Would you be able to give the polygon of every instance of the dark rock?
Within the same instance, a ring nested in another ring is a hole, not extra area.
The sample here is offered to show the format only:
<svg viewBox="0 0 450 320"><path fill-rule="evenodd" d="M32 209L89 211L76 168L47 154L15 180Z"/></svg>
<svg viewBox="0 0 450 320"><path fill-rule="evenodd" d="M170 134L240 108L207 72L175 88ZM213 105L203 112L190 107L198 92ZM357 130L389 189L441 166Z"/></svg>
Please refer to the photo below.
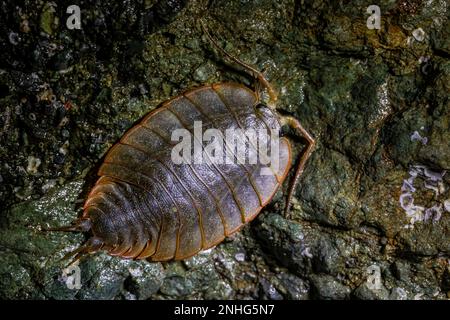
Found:
<svg viewBox="0 0 450 320"><path fill-rule="evenodd" d="M137 299L144 300L149 298L158 291L163 283L164 279L164 272L160 264L151 264L144 262L140 263L132 263L128 266L128 270L130 274L129 278L125 281L125 288L131 293L135 295Z"/></svg>
<svg viewBox="0 0 450 320"><path fill-rule="evenodd" d="M283 288L283 293L287 299L296 300L307 300L309 297L309 287L308 283L300 278L288 273L282 273L277 277L279 278Z"/></svg>
<svg viewBox="0 0 450 320"><path fill-rule="evenodd" d="M311 277L312 293L313 297L317 299L321 299L328 300L332 299L335 300L340 300L349 298L350 288L344 285L330 276L315 275Z"/></svg>
<svg viewBox="0 0 450 320"><path fill-rule="evenodd" d="M389 292L385 287L381 285L380 288L372 288L365 282L356 289L353 293L354 294L356 298L364 300L387 300L389 297ZM396 297L400 297L402 295L398 296L399 295L393 295ZM398 294L398 291L396 291L396 294Z"/></svg>

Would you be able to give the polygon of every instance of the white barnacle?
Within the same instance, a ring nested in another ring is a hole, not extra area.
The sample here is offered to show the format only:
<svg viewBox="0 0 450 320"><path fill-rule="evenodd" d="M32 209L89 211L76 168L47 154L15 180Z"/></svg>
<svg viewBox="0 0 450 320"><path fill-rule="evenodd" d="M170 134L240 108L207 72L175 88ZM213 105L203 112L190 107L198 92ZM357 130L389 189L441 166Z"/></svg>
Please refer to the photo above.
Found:
<svg viewBox="0 0 450 320"><path fill-rule="evenodd" d="M410 179L412 178L413 180L416 176L417 178L418 172L414 167L413 167L409 170Z"/></svg>
<svg viewBox="0 0 450 320"><path fill-rule="evenodd" d="M402 192L409 192L413 193L417 190L416 189L413 185L413 180L407 179L408 180L404 180L401 189Z"/></svg>
<svg viewBox="0 0 450 320"><path fill-rule="evenodd" d="M440 219L442 215L442 212L440 207L438 211L437 210L433 218L433 223L434 223L440 220Z"/></svg>
<svg viewBox="0 0 450 320"><path fill-rule="evenodd" d="M310 253L310 249L309 247L306 247L301 251L301 255L304 256L305 256L311 259L312 257L313 259L313 256L311 252Z"/></svg>
<svg viewBox="0 0 450 320"><path fill-rule="evenodd" d="M450 199L446 199L448 200L445 200L443 205L445 210L448 212L450 212Z"/></svg>
<svg viewBox="0 0 450 320"><path fill-rule="evenodd" d="M444 193L446 189L445 190L445 186L443 182L444 181L438 181L438 185L439 193L442 194Z"/></svg>
<svg viewBox="0 0 450 320"><path fill-rule="evenodd" d="M436 205L434 206L426 209L425 212L424 221L428 221L431 217L434 223L440 220L442 213L442 209L440 205Z"/></svg>
<svg viewBox="0 0 450 320"><path fill-rule="evenodd" d="M426 137L422 137L418 131L414 131L412 135L410 136L410 140L413 141L419 141L424 145L426 145L428 142L428 138Z"/></svg>
<svg viewBox="0 0 450 320"><path fill-rule="evenodd" d="M427 179L424 183L424 187L426 188L434 191L436 196L439 196L441 193L443 186L443 185L438 183L438 181L428 180Z"/></svg>
<svg viewBox="0 0 450 320"><path fill-rule="evenodd" d="M413 30L412 34L415 39L416 40L420 42L424 40L425 39L425 35L426 35L423 29L422 28L418 28L414 30Z"/></svg>
<svg viewBox="0 0 450 320"><path fill-rule="evenodd" d="M431 170L427 168L424 169L424 174L429 180L436 181L442 181L444 174L445 176L445 171L440 172L436 172Z"/></svg>
<svg viewBox="0 0 450 320"><path fill-rule="evenodd" d="M29 156L27 160L28 160L27 169L26 169L28 173L32 174L36 174L40 165L41 165L41 161L40 159L33 156Z"/></svg>
<svg viewBox="0 0 450 320"><path fill-rule="evenodd" d="M239 252L240 253L236 253L235 256L235 260L239 262L241 262L245 261L245 253Z"/></svg>
<svg viewBox="0 0 450 320"><path fill-rule="evenodd" d="M418 173L416 174L423 175L423 173L426 168L426 166L422 165L414 165L412 168Z"/></svg>
<svg viewBox="0 0 450 320"><path fill-rule="evenodd" d="M399 199L400 205L407 213L413 207L414 199L411 193L405 193L401 194Z"/></svg>
<svg viewBox="0 0 450 320"><path fill-rule="evenodd" d="M407 216L410 217L410 223L413 224L418 221L423 221L424 219L424 214L425 208L421 206L414 205L406 211Z"/></svg>

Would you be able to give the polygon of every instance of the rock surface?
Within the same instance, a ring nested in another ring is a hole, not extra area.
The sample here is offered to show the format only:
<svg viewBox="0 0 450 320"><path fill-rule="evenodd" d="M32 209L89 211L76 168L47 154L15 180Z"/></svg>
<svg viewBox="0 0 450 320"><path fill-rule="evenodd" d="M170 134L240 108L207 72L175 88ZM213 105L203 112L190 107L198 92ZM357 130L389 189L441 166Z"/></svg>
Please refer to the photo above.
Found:
<svg viewBox="0 0 450 320"><path fill-rule="evenodd" d="M450 297L450 213L444 203L450 196L450 166L449 86L450 80L448 3L444 1L380 1L381 29L367 28L367 0L340 6L336 1L253 0L247 1L120 1L114 4L86 4L81 7L82 30L68 30L66 25L68 1L5 1L0 6L0 119L0 299L230 299L446 299ZM67 224L80 214L80 207L96 177L95 173L105 152L133 123L162 102L193 86L227 80L252 85L252 80L232 68L211 47L198 25L201 16L226 50L264 71L280 93L280 109L297 117L319 142L296 191L291 217L283 217L283 189L253 222L218 246L182 262L154 263L120 260L101 253L79 262L80 286L71 289L75 275L64 273L63 255L83 242L83 235L42 232L42 228ZM400 203L401 196L409 192L415 203ZM441 214L425 210L437 206Z"/></svg>

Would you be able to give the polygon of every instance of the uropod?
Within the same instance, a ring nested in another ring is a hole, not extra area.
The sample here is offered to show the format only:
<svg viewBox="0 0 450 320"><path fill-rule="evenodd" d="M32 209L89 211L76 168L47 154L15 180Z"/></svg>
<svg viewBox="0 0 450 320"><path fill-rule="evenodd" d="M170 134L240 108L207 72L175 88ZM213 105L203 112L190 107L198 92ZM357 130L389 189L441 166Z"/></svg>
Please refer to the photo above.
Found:
<svg viewBox="0 0 450 320"><path fill-rule="evenodd" d="M89 233L89 239L76 250L68 254L65 258L74 257L73 262L90 253L105 251L111 255L134 259L147 259L151 261L182 260L218 244L257 216L261 209L269 203L275 193L285 180L291 165L291 143L287 137L279 138L278 165L262 175L262 164L234 163L215 163L211 161L175 164L171 157L174 144L170 136L175 129L185 129L192 133L195 123L201 123L203 129L216 128L223 132L230 128L248 129L255 128L280 133L282 125L289 125L307 140L307 146L299 158L287 198L285 212L288 212L292 196L306 162L313 150L315 141L295 117L282 115L276 109L278 95L261 72L231 55L219 46L204 26L204 32L213 45L228 59L242 67L256 79L256 89L252 90L239 83L220 83L198 87L185 92L165 102L145 116L139 123L126 132L120 140L108 151L98 172L99 178L89 194L83 207L83 214L69 226L47 229L51 231L72 231ZM263 92L267 92L267 102L263 104L260 97ZM250 144L248 148L257 148Z"/></svg>

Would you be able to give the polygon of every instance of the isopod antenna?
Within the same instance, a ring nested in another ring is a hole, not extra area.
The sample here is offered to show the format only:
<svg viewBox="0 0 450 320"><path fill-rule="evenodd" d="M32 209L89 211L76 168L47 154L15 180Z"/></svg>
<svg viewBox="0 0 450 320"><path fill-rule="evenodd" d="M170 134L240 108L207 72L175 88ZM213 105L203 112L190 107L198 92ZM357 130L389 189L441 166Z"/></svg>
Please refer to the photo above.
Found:
<svg viewBox="0 0 450 320"><path fill-rule="evenodd" d="M277 93L269 82L265 77L262 72L259 71L253 67L237 58L229 53L218 44L215 38L211 35L206 26L204 22L201 19L200 21L202 28L208 39L213 45L217 49L226 57L233 62L243 67L251 76L255 77L264 88L266 88L270 99L268 105L271 108L275 109L275 104L277 100Z"/></svg>

